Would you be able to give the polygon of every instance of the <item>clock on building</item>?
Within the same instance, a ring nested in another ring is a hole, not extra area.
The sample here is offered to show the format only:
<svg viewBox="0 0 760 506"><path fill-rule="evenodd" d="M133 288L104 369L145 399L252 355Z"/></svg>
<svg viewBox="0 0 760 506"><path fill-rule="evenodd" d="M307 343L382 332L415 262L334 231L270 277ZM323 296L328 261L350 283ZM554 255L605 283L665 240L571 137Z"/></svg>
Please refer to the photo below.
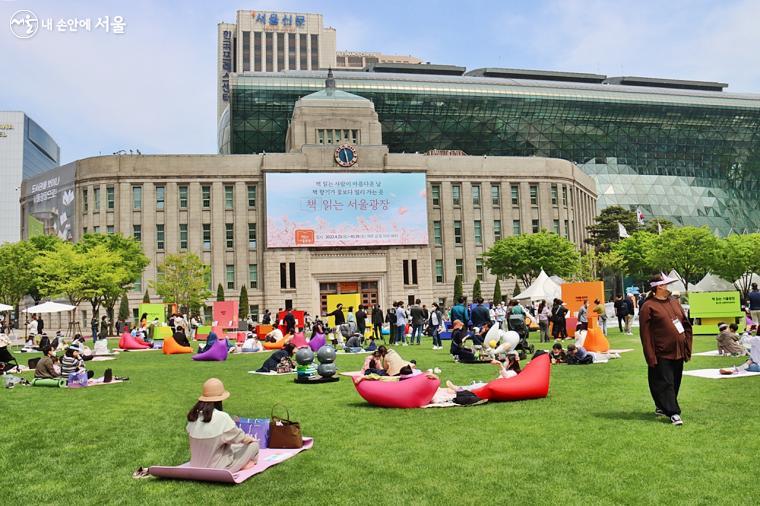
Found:
<svg viewBox="0 0 760 506"><path fill-rule="evenodd" d="M350 167L354 165L357 161L357 153L355 147L349 144L343 144L338 146L335 152L335 160L338 165L342 167Z"/></svg>

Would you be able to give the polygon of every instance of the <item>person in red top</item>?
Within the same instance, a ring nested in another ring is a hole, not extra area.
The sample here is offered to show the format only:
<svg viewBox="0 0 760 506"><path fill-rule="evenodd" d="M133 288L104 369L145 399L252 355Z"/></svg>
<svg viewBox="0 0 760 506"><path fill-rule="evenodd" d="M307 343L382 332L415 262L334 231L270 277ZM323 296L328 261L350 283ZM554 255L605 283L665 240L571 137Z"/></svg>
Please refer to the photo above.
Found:
<svg viewBox="0 0 760 506"><path fill-rule="evenodd" d="M677 281L661 273L654 276L650 281L651 291L639 311L640 327L640 335L644 354L648 367L648 379L650 391L656 407L655 415L669 417L673 425L678 426L683 424L680 407L677 399L681 382L684 362L690 360L692 347L692 327L681 306L671 295L666 285Z"/></svg>

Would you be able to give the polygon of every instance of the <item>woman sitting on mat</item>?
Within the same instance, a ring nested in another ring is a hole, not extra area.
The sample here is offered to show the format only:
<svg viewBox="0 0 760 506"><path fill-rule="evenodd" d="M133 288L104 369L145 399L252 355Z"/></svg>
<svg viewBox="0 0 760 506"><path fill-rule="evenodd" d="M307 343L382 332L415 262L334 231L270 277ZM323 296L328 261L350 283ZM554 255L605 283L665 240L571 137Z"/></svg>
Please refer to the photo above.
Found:
<svg viewBox="0 0 760 506"><path fill-rule="evenodd" d="M174 340L181 346L185 347L189 347L190 345L183 327L181 326L176 326L173 336Z"/></svg>
<svg viewBox="0 0 760 506"><path fill-rule="evenodd" d="M187 416L188 423L186 428L189 438L191 457L190 463L191 467L226 469L232 473L253 467L256 463L259 450L258 441L245 434L235 423L230 415L223 411L222 401L228 398L230 394L219 379L211 378L204 383L202 394Z"/></svg>
<svg viewBox="0 0 760 506"><path fill-rule="evenodd" d="M452 325L451 343L450 352L458 362L475 362L476 358L472 350L464 346L464 342L468 337L463 322L459 320L455 320Z"/></svg>
<svg viewBox="0 0 760 506"><path fill-rule="evenodd" d="M279 364L286 359L289 361L293 354L295 347L292 343L288 343L281 349L274 352L268 357L260 368L255 371L264 373L273 372L277 372Z"/></svg>
<svg viewBox="0 0 760 506"><path fill-rule="evenodd" d="M80 354L82 348L78 345L72 344L67 349L61 361L61 375L64 379L75 373L86 372L88 380L94 376L94 372L86 369L84 361Z"/></svg>
<svg viewBox="0 0 760 506"><path fill-rule="evenodd" d="M722 322L719 325L719 330L720 334L717 337L718 353L723 354L737 356L746 355L745 349L739 343L739 337L737 334L738 326L735 322L728 325Z"/></svg>

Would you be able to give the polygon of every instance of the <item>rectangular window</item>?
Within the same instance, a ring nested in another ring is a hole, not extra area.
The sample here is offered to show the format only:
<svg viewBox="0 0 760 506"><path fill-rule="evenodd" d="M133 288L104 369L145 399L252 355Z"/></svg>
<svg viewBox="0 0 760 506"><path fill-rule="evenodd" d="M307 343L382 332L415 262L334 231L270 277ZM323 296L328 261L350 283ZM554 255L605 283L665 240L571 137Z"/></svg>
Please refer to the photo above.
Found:
<svg viewBox="0 0 760 506"><path fill-rule="evenodd" d="M434 184L432 185L431 186L431 190L432 202L434 206L439 206L440 204L440 185L438 184Z"/></svg>
<svg viewBox="0 0 760 506"><path fill-rule="evenodd" d="M229 223L225 223L225 243L227 249L234 249L234 233L233 224Z"/></svg>
<svg viewBox="0 0 760 506"><path fill-rule="evenodd" d="M254 32L254 49L253 54L254 66L253 64L254 71L259 72L262 70L261 64L262 46L262 39L264 35L264 32Z"/></svg>
<svg viewBox="0 0 760 506"><path fill-rule="evenodd" d="M132 291L137 292L142 292L142 278L138 277L134 282L133 284Z"/></svg>
<svg viewBox="0 0 760 506"><path fill-rule="evenodd" d="M444 277L443 260L441 259L436 259L435 262L435 269L436 283L443 283L444 281Z"/></svg>
<svg viewBox="0 0 760 506"><path fill-rule="evenodd" d="M106 205L107 210L113 210L115 207L115 198L114 187L110 186L106 188L106 199L107 207Z"/></svg>
<svg viewBox="0 0 760 506"><path fill-rule="evenodd" d="M519 206L519 185L515 184L510 185L511 198L511 202L513 206Z"/></svg>
<svg viewBox="0 0 760 506"><path fill-rule="evenodd" d="M286 289L287 287L287 264L285 263L280 263L280 285L281 289Z"/></svg>
<svg viewBox="0 0 760 506"><path fill-rule="evenodd" d="M410 276L409 275L409 261L408 259L404 259L402 263L403 273L403 284L405 285L409 285Z"/></svg>
<svg viewBox="0 0 760 506"><path fill-rule="evenodd" d="M459 206L461 203L461 186L457 184L453 184L452 187L452 201L454 206Z"/></svg>
<svg viewBox="0 0 760 506"><path fill-rule="evenodd" d="M234 186L228 185L224 187L225 203L225 209L232 210L234 206Z"/></svg>
<svg viewBox="0 0 760 506"><path fill-rule="evenodd" d="M277 70L280 71L284 70L285 64L285 40L284 33L277 33Z"/></svg>
<svg viewBox="0 0 760 506"><path fill-rule="evenodd" d="M325 133L324 129L317 129L317 144L324 144L325 142Z"/></svg>
<svg viewBox="0 0 760 506"><path fill-rule="evenodd" d="M235 270L234 265L226 265L225 278L226 276L226 289L235 289Z"/></svg>
<svg viewBox="0 0 760 506"><path fill-rule="evenodd" d="M89 204L88 191L87 189L82 189L82 195L83 205L82 210L83 208L83 213L87 213L89 208Z"/></svg>
<svg viewBox="0 0 760 506"><path fill-rule="evenodd" d="M351 138L350 140L352 144L360 144L360 134L358 129L352 129L351 132Z"/></svg>
<svg viewBox="0 0 760 506"><path fill-rule="evenodd" d="M94 207L94 211L99 211L100 209L100 188L96 186L93 190L93 195L94 203L93 201Z"/></svg>
<svg viewBox="0 0 760 506"><path fill-rule="evenodd" d="M259 305L257 304L255 305L250 305L249 308L249 315L252 319L254 321L258 321L259 319Z"/></svg>
<svg viewBox="0 0 760 506"><path fill-rule="evenodd" d="M299 34L299 56L300 70L308 70L308 55L307 34Z"/></svg>
<svg viewBox="0 0 760 506"><path fill-rule="evenodd" d="M562 191L562 205L566 207L568 203L568 195L567 186L564 186L563 184Z"/></svg>
<svg viewBox="0 0 760 506"><path fill-rule="evenodd" d="M455 220L454 223L454 240L455 244L461 244L462 242L462 222L459 220Z"/></svg>
<svg viewBox="0 0 760 506"><path fill-rule="evenodd" d="M474 232L475 244L478 245L482 245L482 225L481 220L474 220Z"/></svg>
<svg viewBox="0 0 760 506"><path fill-rule="evenodd" d="M560 221L555 219L554 221L553 219L553 230L555 234L559 235L560 233Z"/></svg>
<svg viewBox="0 0 760 506"><path fill-rule="evenodd" d="M540 229L540 223L538 219L533 219L531 224L532 226L532 232L534 233L538 233Z"/></svg>
<svg viewBox="0 0 760 506"><path fill-rule="evenodd" d="M133 210L141 210L142 204L142 186L132 186L133 206Z"/></svg>
<svg viewBox="0 0 760 506"><path fill-rule="evenodd" d="M100 226L94 226L93 229L93 233L98 234L100 231Z"/></svg>
<svg viewBox="0 0 760 506"><path fill-rule="evenodd" d="M249 264L249 288L257 289L258 285L258 275L257 264Z"/></svg>
<svg viewBox="0 0 760 506"><path fill-rule="evenodd" d="M250 71L250 31L242 31L242 47L243 69L244 72Z"/></svg>
<svg viewBox="0 0 760 506"><path fill-rule="evenodd" d="M319 44L318 35L312 33L311 38L311 69L316 70L320 68L319 63Z"/></svg>
<svg viewBox="0 0 760 506"><path fill-rule="evenodd" d="M498 184L492 184L491 187L491 193L492 205L495 206L499 206L500 204L500 185Z"/></svg>
<svg viewBox="0 0 760 506"><path fill-rule="evenodd" d="M206 223L202 225L202 237L203 247L204 251L210 251L211 247L211 224Z"/></svg>
<svg viewBox="0 0 760 506"><path fill-rule="evenodd" d="M521 227L520 220L516 219L517 220L513 220L513 235L520 235L521 231Z"/></svg>
<svg viewBox="0 0 760 506"><path fill-rule="evenodd" d="M536 185L531 185L529 186L530 196L530 202L532 206L537 206L538 204L538 186Z"/></svg>
<svg viewBox="0 0 760 506"><path fill-rule="evenodd" d="M457 275L462 276L463 276L463 259L455 259L455 271Z"/></svg>
<svg viewBox="0 0 760 506"><path fill-rule="evenodd" d="M156 248L160 251L164 249L165 242L164 237L164 224L156 224Z"/></svg>
<svg viewBox="0 0 760 506"><path fill-rule="evenodd" d="M273 32L264 32L265 37L266 61L264 69L263 68L264 72L270 72L274 71L273 62Z"/></svg>
<svg viewBox="0 0 760 506"><path fill-rule="evenodd" d="M207 289L212 290L213 288L211 271L210 269L204 273L204 280L206 284ZM207 315L206 317L207 321L209 319L209 315ZM208 306L207 309L211 309Z"/></svg>
<svg viewBox="0 0 760 506"><path fill-rule="evenodd" d="M433 228L434 244L437 245L442 245L441 222L439 221L434 221L433 224Z"/></svg>
<svg viewBox="0 0 760 506"><path fill-rule="evenodd" d="M83 235L86 234L87 234L88 230L88 228L87 227L83 227Z"/></svg>
<svg viewBox="0 0 760 506"><path fill-rule="evenodd" d="M568 238L569 238L570 234L570 231L569 220L564 220L565 230L564 228L565 237Z"/></svg>
<svg viewBox="0 0 760 506"><path fill-rule="evenodd" d="M551 203L554 207L558 205L558 188L556 184L552 184L550 189L551 195Z"/></svg>
<svg viewBox="0 0 760 506"><path fill-rule="evenodd" d="M136 241L140 241L142 240L142 236L141 232L142 232L140 224L134 224L133 227L133 237Z"/></svg>
<svg viewBox="0 0 760 506"><path fill-rule="evenodd" d="M256 250L256 223L248 223L248 232L249 250Z"/></svg>
<svg viewBox="0 0 760 506"><path fill-rule="evenodd" d="M502 233L501 220L494 220L493 226L494 234L494 242L498 241L502 239Z"/></svg>
<svg viewBox="0 0 760 506"><path fill-rule="evenodd" d="M210 208L211 204L211 186L205 185L201 187L202 193L202 207L205 208Z"/></svg>
<svg viewBox="0 0 760 506"><path fill-rule="evenodd" d="M482 258L476 258L476 274L478 279L482 281L484 278L484 269L483 262Z"/></svg>
<svg viewBox="0 0 760 506"><path fill-rule="evenodd" d="M481 202L481 186L479 185L473 185L471 186L472 194L472 200L473 206L478 207L480 206Z"/></svg>
<svg viewBox="0 0 760 506"><path fill-rule="evenodd" d="M180 250L187 250L188 246L188 224L179 224L179 246Z"/></svg>
<svg viewBox="0 0 760 506"><path fill-rule="evenodd" d="M113 225L108 225L106 228L106 233L109 234L113 234L115 230Z"/></svg>
<svg viewBox="0 0 760 506"><path fill-rule="evenodd" d="M292 70L296 69L296 51L295 34L291 32L288 36L288 69Z"/></svg>
<svg viewBox="0 0 760 506"><path fill-rule="evenodd" d="M257 190L257 186L253 184L247 186L247 192L248 208L256 208Z"/></svg>
<svg viewBox="0 0 760 506"><path fill-rule="evenodd" d="M165 187L161 186L158 186L155 188L156 192L156 210L163 210L165 206Z"/></svg>
<svg viewBox="0 0 760 506"><path fill-rule="evenodd" d="M291 290L296 288L296 266L295 262L291 262L289 265L290 285Z"/></svg>
<svg viewBox="0 0 760 506"><path fill-rule="evenodd" d="M411 278L413 286L418 284L418 269L417 260L412 258L411 263Z"/></svg>
<svg viewBox="0 0 760 506"><path fill-rule="evenodd" d="M184 185L178 187L178 200L180 209L187 209L188 205L188 186Z"/></svg>

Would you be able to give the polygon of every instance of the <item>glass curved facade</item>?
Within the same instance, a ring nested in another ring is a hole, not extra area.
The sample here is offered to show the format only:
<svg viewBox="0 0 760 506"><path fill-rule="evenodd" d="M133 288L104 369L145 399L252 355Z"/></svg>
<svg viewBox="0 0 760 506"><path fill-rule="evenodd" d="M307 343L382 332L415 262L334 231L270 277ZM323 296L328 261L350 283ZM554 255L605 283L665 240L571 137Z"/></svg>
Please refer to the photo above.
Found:
<svg viewBox="0 0 760 506"><path fill-rule="evenodd" d="M715 92L636 87L605 84L566 83L475 77L461 77L337 72L337 88L371 99L382 125L383 141L392 152L425 152L431 149L458 149L472 155L555 157L570 160L596 179L600 207L618 204L631 209L640 208L647 217L663 217L680 224L706 225L722 234L760 230L760 96ZM248 74L233 76L229 109L220 122L220 153L282 152L288 124L296 99L324 87L324 72L289 72L277 74Z"/></svg>

